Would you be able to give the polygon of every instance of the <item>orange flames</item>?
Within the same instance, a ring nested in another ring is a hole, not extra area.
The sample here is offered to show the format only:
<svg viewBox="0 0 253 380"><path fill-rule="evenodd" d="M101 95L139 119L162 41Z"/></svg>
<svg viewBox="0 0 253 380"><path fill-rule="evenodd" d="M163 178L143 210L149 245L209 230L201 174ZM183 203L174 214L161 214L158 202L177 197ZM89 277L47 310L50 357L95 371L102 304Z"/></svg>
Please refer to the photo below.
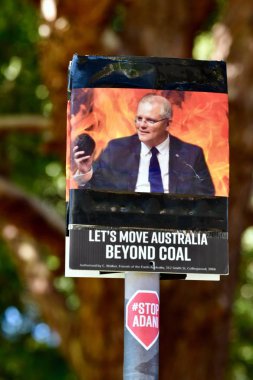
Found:
<svg viewBox="0 0 253 380"><path fill-rule="evenodd" d="M169 91L167 96L173 107L173 117L169 129L172 134L187 142L202 146L216 190L215 196L228 196L229 176L228 118L228 99L227 94L185 91L183 101L179 100L182 95L181 91ZM96 140L96 158L111 139L130 135L135 133L134 117L139 99L146 94L155 91L145 89L94 88L96 89L72 89L71 100L68 104L67 117L67 197L69 188L76 188L76 184L72 177L74 169L71 160L71 146L75 138L82 133L87 133ZM164 95L163 91L154 92Z"/></svg>

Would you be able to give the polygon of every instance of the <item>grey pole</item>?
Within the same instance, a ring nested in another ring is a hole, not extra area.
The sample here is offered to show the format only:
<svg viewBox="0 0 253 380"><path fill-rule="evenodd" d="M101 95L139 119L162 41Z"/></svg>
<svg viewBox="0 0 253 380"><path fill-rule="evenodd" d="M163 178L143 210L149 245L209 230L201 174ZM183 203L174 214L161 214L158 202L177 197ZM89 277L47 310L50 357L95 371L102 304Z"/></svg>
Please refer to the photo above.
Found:
<svg viewBox="0 0 253 380"><path fill-rule="evenodd" d="M160 287L160 277L159 273L151 273L127 272L125 276L125 315L124 338L124 380L157 380L159 376L159 309Z"/></svg>

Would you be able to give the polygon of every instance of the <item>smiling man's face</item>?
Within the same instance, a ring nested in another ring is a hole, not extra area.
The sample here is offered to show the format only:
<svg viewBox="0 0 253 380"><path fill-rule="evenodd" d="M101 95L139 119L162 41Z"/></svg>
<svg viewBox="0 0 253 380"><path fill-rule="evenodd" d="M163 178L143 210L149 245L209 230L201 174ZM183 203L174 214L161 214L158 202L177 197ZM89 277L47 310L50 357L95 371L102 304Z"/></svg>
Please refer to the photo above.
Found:
<svg viewBox="0 0 253 380"><path fill-rule="evenodd" d="M154 97L145 101L141 101L138 106L137 111L135 122L136 123L137 133L141 142L145 144L149 147L157 146L163 142L167 138L168 134L167 127L168 129L168 117L165 117L163 100L162 97Z"/></svg>

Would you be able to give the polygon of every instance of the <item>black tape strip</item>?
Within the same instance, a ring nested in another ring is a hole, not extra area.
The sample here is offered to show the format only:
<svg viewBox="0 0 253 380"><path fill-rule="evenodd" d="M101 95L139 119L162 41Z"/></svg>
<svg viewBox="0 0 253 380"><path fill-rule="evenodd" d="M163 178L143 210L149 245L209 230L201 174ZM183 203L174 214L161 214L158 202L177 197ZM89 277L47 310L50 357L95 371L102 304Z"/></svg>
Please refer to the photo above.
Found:
<svg viewBox="0 0 253 380"><path fill-rule="evenodd" d="M187 274L173 274L161 273L160 275L160 279L163 280L185 280L187 276ZM116 274L120 272L113 272L99 271L99 274L103 276L104 275Z"/></svg>
<svg viewBox="0 0 253 380"><path fill-rule="evenodd" d="M214 231L227 232L227 206L228 198L224 197L189 196L185 195L169 194L129 193L118 193L106 191L102 191L78 189L71 189L70 194L69 210L70 216L69 224L74 224L93 225L113 227L128 227L173 229L186 230Z"/></svg>
<svg viewBox="0 0 253 380"><path fill-rule="evenodd" d="M227 93L226 63L222 61L205 61L189 59L145 57L131 57L127 56L115 57L89 56L81 56L74 54L69 74L69 88L104 88L108 87L123 88L145 88L167 90L195 91L206 92Z"/></svg>

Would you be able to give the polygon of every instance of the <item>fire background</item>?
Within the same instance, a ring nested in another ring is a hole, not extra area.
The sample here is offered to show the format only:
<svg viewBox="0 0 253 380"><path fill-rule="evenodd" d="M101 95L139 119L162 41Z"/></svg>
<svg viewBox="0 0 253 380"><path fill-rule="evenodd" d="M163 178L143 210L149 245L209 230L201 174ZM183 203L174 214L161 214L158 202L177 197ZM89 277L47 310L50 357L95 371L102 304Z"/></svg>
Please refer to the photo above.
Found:
<svg viewBox="0 0 253 380"><path fill-rule="evenodd" d="M101 0L97 2L86 0L22 0L11 0L1 3L0 22L0 143L1 149L0 176L0 234L0 380L42 380L46 379L75 380L120 379L122 375L123 351L124 280L64 278L65 189L66 92L68 63L74 54L165 56L169 57L226 60L228 73L230 136L230 276L222 278L219 283L204 282L162 281L161 290L160 379L199 380L250 380L253 376L253 198L252 188L253 154L253 5L251 0L196 0L158 1L145 0Z"/></svg>

